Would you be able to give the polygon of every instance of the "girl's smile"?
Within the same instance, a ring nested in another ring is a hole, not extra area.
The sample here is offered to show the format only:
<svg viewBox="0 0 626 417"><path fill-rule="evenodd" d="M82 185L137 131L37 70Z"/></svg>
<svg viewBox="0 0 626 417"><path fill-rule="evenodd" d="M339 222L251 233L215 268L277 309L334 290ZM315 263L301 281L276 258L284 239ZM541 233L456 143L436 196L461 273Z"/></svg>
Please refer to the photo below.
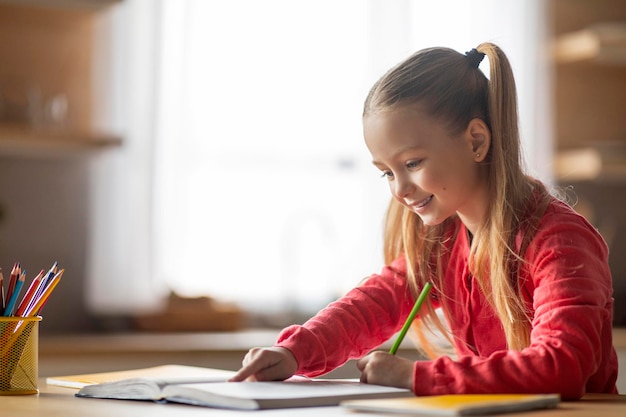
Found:
<svg viewBox="0 0 626 417"><path fill-rule="evenodd" d="M425 211L428 204L432 201L433 197L433 194L420 202L415 203L408 201L405 202L406 205L412 208L415 212L419 214L421 212Z"/></svg>

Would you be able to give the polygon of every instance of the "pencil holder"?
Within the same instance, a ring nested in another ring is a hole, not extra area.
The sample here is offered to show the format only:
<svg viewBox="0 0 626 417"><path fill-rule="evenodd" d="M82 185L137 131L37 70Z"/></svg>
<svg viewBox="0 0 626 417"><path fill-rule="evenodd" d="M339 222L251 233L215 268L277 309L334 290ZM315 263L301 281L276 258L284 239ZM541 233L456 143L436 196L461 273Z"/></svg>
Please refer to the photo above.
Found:
<svg viewBox="0 0 626 417"><path fill-rule="evenodd" d="M0 395L38 394L38 329L41 316L33 317L0 317Z"/></svg>

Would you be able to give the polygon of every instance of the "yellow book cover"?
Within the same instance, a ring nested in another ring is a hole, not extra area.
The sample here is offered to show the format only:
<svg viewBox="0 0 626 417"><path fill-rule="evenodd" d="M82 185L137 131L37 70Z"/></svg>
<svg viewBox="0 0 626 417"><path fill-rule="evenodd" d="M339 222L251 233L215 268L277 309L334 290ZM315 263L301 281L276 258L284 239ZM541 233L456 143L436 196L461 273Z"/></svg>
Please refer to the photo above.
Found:
<svg viewBox="0 0 626 417"><path fill-rule="evenodd" d="M233 371L184 365L168 364L154 367L108 372L50 377L46 379L47 384L50 385L79 389L89 385L102 384L115 384L124 385L128 382L146 381L148 383L192 383L225 381L236 373Z"/></svg>
<svg viewBox="0 0 626 417"><path fill-rule="evenodd" d="M545 408L552 408L558 405L560 398L558 394L468 394L466 395L447 395L371 400L353 400L341 402L341 406L353 410L362 411L392 413L399 413L407 415L430 415L453 416L478 415L498 413L514 412Z"/></svg>

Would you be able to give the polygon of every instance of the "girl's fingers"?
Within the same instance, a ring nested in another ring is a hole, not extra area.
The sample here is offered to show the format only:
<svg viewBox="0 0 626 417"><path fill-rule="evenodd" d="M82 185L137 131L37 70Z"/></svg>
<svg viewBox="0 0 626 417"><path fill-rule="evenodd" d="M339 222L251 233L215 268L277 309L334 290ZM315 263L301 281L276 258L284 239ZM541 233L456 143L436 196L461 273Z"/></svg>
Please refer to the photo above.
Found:
<svg viewBox="0 0 626 417"><path fill-rule="evenodd" d="M243 363L243 367L228 381L237 382L246 380L257 381L282 380L288 378L295 372L297 365L294 360L290 362L290 357L291 353L282 348L266 348L262 349L256 348L252 348L244 358Z"/></svg>

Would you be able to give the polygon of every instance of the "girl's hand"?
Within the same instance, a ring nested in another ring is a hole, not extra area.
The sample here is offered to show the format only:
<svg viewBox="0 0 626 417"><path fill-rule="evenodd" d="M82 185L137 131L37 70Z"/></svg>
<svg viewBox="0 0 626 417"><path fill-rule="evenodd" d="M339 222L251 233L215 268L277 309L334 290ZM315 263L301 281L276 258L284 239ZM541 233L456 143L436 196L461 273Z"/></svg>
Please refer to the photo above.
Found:
<svg viewBox="0 0 626 417"><path fill-rule="evenodd" d="M357 367L361 372L360 381L366 383L410 389L413 392L413 374L414 362L410 360L389 354L389 353L381 351L375 351L357 361Z"/></svg>
<svg viewBox="0 0 626 417"><path fill-rule="evenodd" d="M296 360L292 353L287 349L278 347L273 347L269 348L252 348L246 355L243 360L243 366L234 376L229 379L230 382L251 381L266 381L283 380L289 378L297 371L298 365Z"/></svg>

